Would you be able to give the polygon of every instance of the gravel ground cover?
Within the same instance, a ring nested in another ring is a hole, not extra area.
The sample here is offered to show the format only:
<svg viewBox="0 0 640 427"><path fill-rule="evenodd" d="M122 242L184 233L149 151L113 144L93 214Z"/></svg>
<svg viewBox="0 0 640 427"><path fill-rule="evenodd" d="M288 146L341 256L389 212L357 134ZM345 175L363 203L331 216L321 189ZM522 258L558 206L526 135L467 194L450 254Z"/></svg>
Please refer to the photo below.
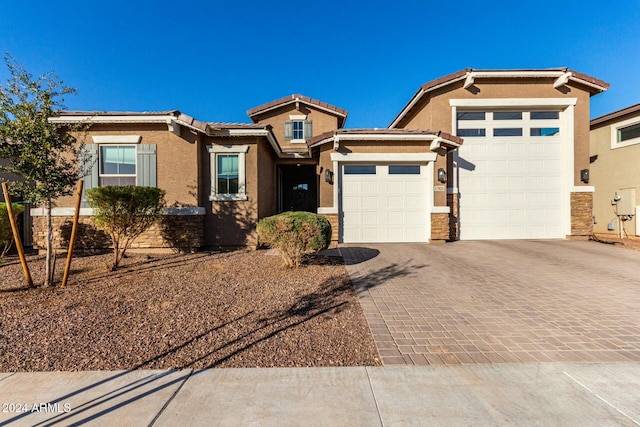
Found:
<svg viewBox="0 0 640 427"><path fill-rule="evenodd" d="M350 282L341 258L317 255L309 257L308 264L298 269L285 269L280 257L268 255L266 251L234 251L230 252L160 255L132 255L125 259L121 268L114 272L105 270L113 254L94 255L74 258L69 283L64 290L58 287L26 289L18 257L8 257L0 268L0 372L22 371L151 369L233 367L291 367L380 365L379 357L363 312ZM30 256L30 266L35 283L42 282L44 263L43 256ZM56 274L61 277L64 259L57 260Z"/></svg>

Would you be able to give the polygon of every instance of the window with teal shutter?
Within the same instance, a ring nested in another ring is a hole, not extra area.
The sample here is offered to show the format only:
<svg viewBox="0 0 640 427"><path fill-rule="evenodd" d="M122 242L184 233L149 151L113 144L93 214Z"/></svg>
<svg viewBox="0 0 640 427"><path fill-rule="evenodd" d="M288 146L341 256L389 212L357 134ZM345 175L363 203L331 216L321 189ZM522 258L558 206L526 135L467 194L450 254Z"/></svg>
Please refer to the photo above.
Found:
<svg viewBox="0 0 640 427"><path fill-rule="evenodd" d="M293 121L286 121L285 124L285 140L289 140L293 139Z"/></svg>
<svg viewBox="0 0 640 427"><path fill-rule="evenodd" d="M308 139L312 138L312 121L306 120L308 121L304 121L304 135L303 139Z"/></svg>
<svg viewBox="0 0 640 427"><path fill-rule="evenodd" d="M157 187L157 148L156 144L139 144L137 147L137 176L135 185L149 187Z"/></svg>

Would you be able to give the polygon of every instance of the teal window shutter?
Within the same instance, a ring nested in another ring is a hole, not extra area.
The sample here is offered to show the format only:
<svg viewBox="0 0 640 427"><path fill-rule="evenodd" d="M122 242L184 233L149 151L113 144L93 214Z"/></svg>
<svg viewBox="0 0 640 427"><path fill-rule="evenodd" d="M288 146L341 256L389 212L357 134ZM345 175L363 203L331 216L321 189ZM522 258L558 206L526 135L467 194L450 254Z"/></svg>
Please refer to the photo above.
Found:
<svg viewBox="0 0 640 427"><path fill-rule="evenodd" d="M94 187L99 186L99 173L98 154L99 146L96 144L87 144L80 153L79 168L83 182L83 192L81 198L81 207L85 208L88 207L86 195L86 191Z"/></svg>
<svg viewBox="0 0 640 427"><path fill-rule="evenodd" d="M137 152L137 171L136 186L157 187L157 165L156 144L139 144Z"/></svg>
<svg viewBox="0 0 640 427"><path fill-rule="evenodd" d="M306 140L312 138L312 121L306 120L308 121L304 121L304 139Z"/></svg>
<svg viewBox="0 0 640 427"><path fill-rule="evenodd" d="M293 138L293 122L291 121L286 121L285 124L285 140L292 140Z"/></svg>

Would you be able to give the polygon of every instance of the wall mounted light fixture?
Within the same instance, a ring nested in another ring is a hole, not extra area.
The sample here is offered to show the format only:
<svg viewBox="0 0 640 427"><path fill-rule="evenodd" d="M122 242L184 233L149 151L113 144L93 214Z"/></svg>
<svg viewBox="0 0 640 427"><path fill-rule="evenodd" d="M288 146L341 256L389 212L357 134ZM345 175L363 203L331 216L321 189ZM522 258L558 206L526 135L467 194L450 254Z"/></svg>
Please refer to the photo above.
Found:
<svg viewBox="0 0 640 427"><path fill-rule="evenodd" d="M441 183L446 183L447 179L446 172L444 168L439 168L437 173L438 181Z"/></svg>
<svg viewBox="0 0 640 427"><path fill-rule="evenodd" d="M325 182L330 183L332 183L333 173L331 170L327 169L325 171Z"/></svg>
<svg viewBox="0 0 640 427"><path fill-rule="evenodd" d="M588 183L589 181L589 169L583 169L580 171L581 181L584 183Z"/></svg>

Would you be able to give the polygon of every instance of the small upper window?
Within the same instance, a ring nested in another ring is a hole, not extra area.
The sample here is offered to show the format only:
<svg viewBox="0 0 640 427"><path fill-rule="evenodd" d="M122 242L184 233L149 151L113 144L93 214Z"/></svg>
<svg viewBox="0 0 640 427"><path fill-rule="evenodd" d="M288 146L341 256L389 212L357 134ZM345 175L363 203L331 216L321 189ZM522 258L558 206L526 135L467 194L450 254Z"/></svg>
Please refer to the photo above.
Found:
<svg viewBox="0 0 640 427"><path fill-rule="evenodd" d="M285 122L285 140L295 142L304 142L312 137L312 121L308 120L291 120Z"/></svg>
<svg viewBox="0 0 640 427"><path fill-rule="evenodd" d="M539 120L554 119L558 119L559 117L559 112L557 111L531 111L530 116L531 120Z"/></svg>
<svg viewBox="0 0 640 427"><path fill-rule="evenodd" d="M304 139L303 122L304 121L293 121L293 139Z"/></svg>
<svg viewBox="0 0 640 427"><path fill-rule="evenodd" d="M119 186L136 185L136 146L101 145L99 153L99 186Z"/></svg>
<svg viewBox="0 0 640 427"><path fill-rule="evenodd" d="M640 123L629 126L617 129L617 142L623 142L632 139L636 138L640 138Z"/></svg>
<svg viewBox="0 0 640 427"><path fill-rule="evenodd" d="M496 120L521 120L522 118L522 112L494 112L493 115L493 119Z"/></svg>
<svg viewBox="0 0 640 427"><path fill-rule="evenodd" d="M460 120L485 120L485 112L458 112L457 115L457 119Z"/></svg>

